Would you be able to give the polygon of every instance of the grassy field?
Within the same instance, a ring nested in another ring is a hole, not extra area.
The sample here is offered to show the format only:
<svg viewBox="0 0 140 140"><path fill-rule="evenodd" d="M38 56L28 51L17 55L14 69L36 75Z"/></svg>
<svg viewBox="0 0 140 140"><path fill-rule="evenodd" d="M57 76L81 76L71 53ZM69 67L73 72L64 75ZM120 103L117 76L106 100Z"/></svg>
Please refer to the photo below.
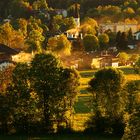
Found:
<svg viewBox="0 0 140 140"><path fill-rule="evenodd" d="M74 109L75 107L75 112L78 113L90 113L92 104L91 105L92 94L87 91L88 86L88 82L93 78L96 71L97 70L87 70L83 71L79 71L80 73L81 78L80 79L80 83L81 83L80 87L79 91L80 89L80 93L78 94L77 101L75 104ZM131 67L119 67L118 69L123 71L126 81L127 83L127 81L136 80L140 81L140 75L136 74L134 69Z"/></svg>
<svg viewBox="0 0 140 140"><path fill-rule="evenodd" d="M91 78L93 78L96 71L97 70L87 70L83 71L79 71L81 76L80 81L81 85L80 86L80 93L78 94L76 102L74 106L75 111L74 118L78 118L76 119L74 119L73 122L75 125L74 124L73 129L77 131L78 130L84 130L84 125L88 119L89 118L89 114L91 114L92 110L92 94L87 91L88 83L89 82ZM126 81L127 83L127 81L136 80L140 81L140 75L136 74L133 68L131 67L119 67L118 69L123 71Z"/></svg>
<svg viewBox="0 0 140 140"><path fill-rule="evenodd" d="M71 134L67 135L60 135L50 136L52 135L48 136L33 137L19 136L0 136L0 140L120 140L120 138L116 138L107 136L98 136L94 135L96 136L91 135L75 134Z"/></svg>

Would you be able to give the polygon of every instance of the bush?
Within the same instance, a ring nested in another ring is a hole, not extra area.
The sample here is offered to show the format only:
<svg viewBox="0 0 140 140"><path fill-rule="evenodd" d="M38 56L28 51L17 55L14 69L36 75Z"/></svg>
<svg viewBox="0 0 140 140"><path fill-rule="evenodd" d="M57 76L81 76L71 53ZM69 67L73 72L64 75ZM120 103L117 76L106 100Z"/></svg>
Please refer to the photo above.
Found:
<svg viewBox="0 0 140 140"><path fill-rule="evenodd" d="M87 133L96 133L100 134L113 135L122 136L124 132L125 125L123 121L123 117L119 117L115 116L117 117L102 116L100 112L97 112L95 116L91 118L91 119L89 122L88 121L86 125L88 126L86 130L84 131Z"/></svg>
<svg viewBox="0 0 140 140"><path fill-rule="evenodd" d="M136 112L131 115L129 120L125 129L124 136L123 134L122 140L140 140L140 110Z"/></svg>

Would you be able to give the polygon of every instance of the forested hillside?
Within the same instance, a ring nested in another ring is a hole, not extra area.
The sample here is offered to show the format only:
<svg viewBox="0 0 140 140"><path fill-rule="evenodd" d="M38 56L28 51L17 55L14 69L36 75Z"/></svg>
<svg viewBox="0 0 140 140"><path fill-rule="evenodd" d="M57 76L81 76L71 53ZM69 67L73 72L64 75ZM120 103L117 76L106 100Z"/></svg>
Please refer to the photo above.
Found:
<svg viewBox="0 0 140 140"><path fill-rule="evenodd" d="M38 10L44 8L42 9L48 10L53 8L54 9L67 9L69 12L75 2L78 2L80 5L80 13L82 18L86 16L96 18L94 19L101 20L102 18L102 21L108 20L113 22L120 21L124 20L124 19L128 18L132 19L133 18L139 21L140 7L140 1L138 0L40 0L42 1L36 0L7 0L3 1L0 1L0 16L1 18L5 18L9 16L7 15L11 15L16 18L18 17L22 17L29 18L31 14L32 16L33 10Z"/></svg>

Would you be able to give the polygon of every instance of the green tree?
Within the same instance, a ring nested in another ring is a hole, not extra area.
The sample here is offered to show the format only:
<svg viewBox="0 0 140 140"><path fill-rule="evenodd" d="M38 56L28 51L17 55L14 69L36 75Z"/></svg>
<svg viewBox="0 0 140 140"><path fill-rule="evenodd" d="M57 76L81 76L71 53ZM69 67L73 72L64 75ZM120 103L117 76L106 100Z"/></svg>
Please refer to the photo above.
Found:
<svg viewBox="0 0 140 140"><path fill-rule="evenodd" d="M94 51L98 49L99 47L99 43L98 38L94 35L89 34L87 35L83 38L83 42L85 51Z"/></svg>
<svg viewBox="0 0 140 140"><path fill-rule="evenodd" d="M12 17L17 18L29 18L30 17L32 8L31 7L29 2L25 0L13 0L10 2L9 9L10 13L8 13L12 15ZM15 11L16 8L18 12Z"/></svg>
<svg viewBox="0 0 140 140"><path fill-rule="evenodd" d="M15 67L8 67L2 70L0 70L0 115L1 113L0 118L0 133L5 134L7 134L10 129L11 129L10 126L11 125L10 122L12 122L12 117L11 117L13 112L12 107L11 96L7 91L7 89L9 85L11 82L12 76L12 72L14 68Z"/></svg>
<svg viewBox="0 0 140 140"><path fill-rule="evenodd" d="M36 51L40 53L41 51L42 53L43 47L43 43L45 39L43 34L43 30L41 26L42 25L41 21L32 17L31 17L28 24L27 29L27 33L28 35L26 39L26 43L29 47L28 48L29 51Z"/></svg>
<svg viewBox="0 0 140 140"><path fill-rule="evenodd" d="M126 93L127 93L127 97L128 99L126 101L126 112L128 112L130 114L134 112L135 112L135 110L137 106L140 102L140 98L139 93L140 89L140 85L139 81L131 81L127 83L126 84L124 88Z"/></svg>
<svg viewBox="0 0 140 140"><path fill-rule="evenodd" d="M37 0L33 2L32 6L34 10L48 10L48 5L46 1L47 0Z"/></svg>
<svg viewBox="0 0 140 140"><path fill-rule="evenodd" d="M118 70L110 68L104 68L106 69L99 70L99 71L95 73L95 76L89 83L90 86L92 91L94 92L94 95L96 99L96 101L98 105L98 109L101 110L102 110L109 115L115 116L116 115L117 115L122 108L121 108L119 103L120 101L120 97L119 93L122 88L124 80L124 77L122 72Z"/></svg>
<svg viewBox="0 0 140 140"><path fill-rule="evenodd" d="M104 34L99 35L98 38L99 40L100 48L104 50L105 49L107 49L107 46L109 42L109 36L108 35L104 33Z"/></svg>
<svg viewBox="0 0 140 140"><path fill-rule="evenodd" d="M110 46L117 44L116 43L116 36L118 35L110 30L107 30L105 33L107 34L109 38L109 42Z"/></svg>
<svg viewBox="0 0 140 140"><path fill-rule="evenodd" d="M91 122L93 126L93 131L100 133L108 133L115 134L119 135L123 133L124 127L123 119L122 115L125 108L125 103L123 103L123 99L120 91L121 91L123 85L124 79L124 77L121 71L114 69L110 68L106 68L96 72L94 78L91 79L89 83L89 88L93 95L93 103L94 111Z"/></svg>
<svg viewBox="0 0 140 140"><path fill-rule="evenodd" d="M125 130L124 134L122 138L122 140L139 140L140 138L140 132L139 134L140 130L140 122L139 124L140 120L140 112L138 111L136 112L134 112L130 117Z"/></svg>
<svg viewBox="0 0 140 140"><path fill-rule="evenodd" d="M139 57L135 64L135 66L134 66L137 73L140 74L140 57Z"/></svg>
<svg viewBox="0 0 140 140"><path fill-rule="evenodd" d="M118 49L122 50L126 50L128 47L128 41L127 34L124 32L121 33L120 30L117 34L116 39L116 41Z"/></svg>
<svg viewBox="0 0 140 140"><path fill-rule="evenodd" d="M39 97L39 100L42 105L44 122L47 130L50 131L53 129L53 122L57 122L59 126L62 121L65 122L65 118L66 119L64 114L72 108L73 100L76 95L77 91L78 84L78 75L73 71L68 69L64 69L61 65L58 59L51 54L39 54L37 55L36 55L31 64L31 81L32 86L35 90Z"/></svg>
<svg viewBox="0 0 140 140"><path fill-rule="evenodd" d="M42 29L42 32L41 32L37 30L32 30L29 35L27 41L28 46L29 44L29 50L32 51L42 52L43 47L42 49L42 43L44 40L44 36L42 35L43 31Z"/></svg>
<svg viewBox="0 0 140 140"><path fill-rule="evenodd" d="M132 29L130 28L127 35L128 40L131 41L133 40L133 36Z"/></svg>
<svg viewBox="0 0 140 140"><path fill-rule="evenodd" d="M54 16L51 25L52 23L52 28L50 29L52 33L60 32L64 32L72 28L75 28L76 26L76 24L74 18L72 17L63 18L63 16L61 15L58 15Z"/></svg>
<svg viewBox="0 0 140 140"><path fill-rule="evenodd" d="M33 91L30 86L29 75L29 66L26 65L28 64L17 64L17 65L13 71L12 77L12 81L7 90L8 93L11 97L12 107L13 111L12 115L13 119L13 126L14 126L17 133L24 133L28 134L32 131L30 127L31 126L36 123L40 112L39 111L37 107L37 103L38 99L34 92Z"/></svg>

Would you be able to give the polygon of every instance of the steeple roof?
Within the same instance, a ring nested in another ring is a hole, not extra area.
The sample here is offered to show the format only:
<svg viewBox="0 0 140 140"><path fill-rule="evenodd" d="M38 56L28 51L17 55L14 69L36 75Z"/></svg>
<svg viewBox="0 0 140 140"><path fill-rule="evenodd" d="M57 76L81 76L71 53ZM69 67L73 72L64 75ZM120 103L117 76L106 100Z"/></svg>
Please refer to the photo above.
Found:
<svg viewBox="0 0 140 140"><path fill-rule="evenodd" d="M74 18L80 18L79 12L78 3L75 3L75 7Z"/></svg>

